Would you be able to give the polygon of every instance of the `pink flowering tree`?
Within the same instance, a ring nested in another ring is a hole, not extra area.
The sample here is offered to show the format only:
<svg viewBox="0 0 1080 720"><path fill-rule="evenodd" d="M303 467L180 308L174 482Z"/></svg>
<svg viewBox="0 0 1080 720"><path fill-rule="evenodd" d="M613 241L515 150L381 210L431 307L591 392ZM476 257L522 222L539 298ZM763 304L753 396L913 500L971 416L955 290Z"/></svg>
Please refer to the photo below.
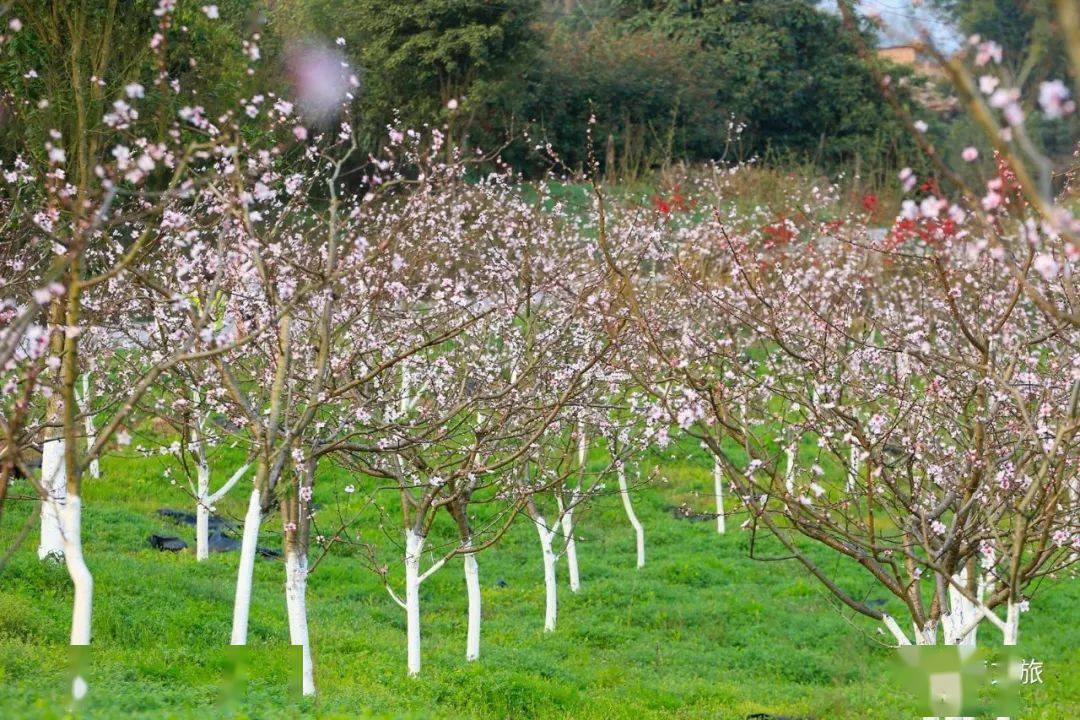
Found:
<svg viewBox="0 0 1080 720"><path fill-rule="evenodd" d="M1002 62L1002 47L991 38L972 36L961 50L948 57L934 45L929 33L923 32L918 48L936 59L971 121L982 131L984 147L968 146L956 157L945 157L926 134L926 125L915 120L895 95L893 79L871 58L872 52L860 38L856 40L874 70L881 91L907 125L913 139L929 161L936 177L919 178L908 167L900 175L905 191L914 194L905 204L903 219L910 226L931 221L978 226L969 252L986 253L1009 270L1012 279L1038 308L1057 323L1080 324L1073 268L1080 257L1080 221L1065 201L1071 188L1056 185L1055 176L1075 182L1075 171L1041 152L1029 133L1030 113L1037 113L1048 127L1067 122L1076 115L1080 72L1080 15L1072 2L1055 2L1054 20L1067 51L1073 86L1070 90L1067 78L1048 78L1038 84L1035 97L1022 98L1023 77L1016 77ZM993 160L993 169L980 184L967 181L971 174L957 169L985 157ZM851 0L837 3L849 27L856 25ZM964 221L944 214L945 208L962 208Z"/></svg>
<svg viewBox="0 0 1080 720"><path fill-rule="evenodd" d="M394 238L385 251L391 265L376 297L385 319L369 331L384 339L369 354L350 359L345 378L360 374L360 365L393 368L361 383L347 381L337 389L349 401L340 408L340 438L324 444L323 453L333 453L367 485L372 502L385 517L400 517L404 542L404 594L393 590L386 565L371 557L372 568L383 576L391 595L406 611L408 672L420 671L420 584L454 557L463 556L469 607L466 658L477 659L480 651L480 595L478 553L494 544L525 506L531 491L517 481L522 467L536 456L538 446L577 401L598 361L610 351L618 334L591 305L604 302L604 272L596 264L583 263L579 247L558 234L558 214L537 213L535 205L521 198L505 173L495 173L478 184L466 184L461 160L446 163L438 134L424 147L417 134L391 133L391 150L400 154L411 174L385 174L383 186L412 185L407 196L387 199L371 232ZM438 545L429 544L432 529L441 515L452 521L454 539ZM477 526L471 508L479 502L487 507L484 520ZM430 567L421 567L424 549L436 551ZM343 527L330 541L335 543L349 531ZM389 511L387 497L400 507Z"/></svg>
<svg viewBox="0 0 1080 720"><path fill-rule="evenodd" d="M976 627L988 622L1001 629L1007 645L1016 641L1019 618L1034 585L1069 564L1076 542L1075 476L1078 391L1072 328L1063 329L990 254L971 251L981 240L967 210L945 204L938 212L953 218L956 228L923 220L914 234L894 232L876 240L860 218L811 225L778 251L760 226L730 228L719 220L697 233L694 248L659 241L635 227L606 228L614 268L657 264L663 273L639 272L630 304L653 357L638 363L636 376L669 420L710 448L750 512L749 528L769 532L848 609L878 621L899 644L940 642L974 643ZM804 540L817 542L846 558L893 601L870 604L857 589L845 587L805 549ZM1025 282L1036 283L1037 273L1028 265ZM901 607L910 631L896 620ZM699 259L712 255L707 272Z"/></svg>
<svg viewBox="0 0 1080 720"><path fill-rule="evenodd" d="M290 104L259 96L212 120L193 102L172 118L161 96L184 98L186 76L169 75L172 67L195 67L195 63L170 64L170 40L187 29L173 24L175 3L164 0L149 16L130 16L132 32L118 45L109 44L119 21L116 15L75 12L63 23L27 3L25 21L7 23L12 31L28 34L25 48L62 47L71 64L39 69L33 65L42 55L31 52L13 54L28 85L15 109L30 128L54 118L53 108L79 107L74 116L61 115L41 147L32 147L2 175L10 198L18 198L20 211L4 231L26 260L5 292L5 309L15 320L4 336L6 379L24 400L5 406L5 467L19 467L27 437L42 437L42 476L35 488L43 504L41 555L63 555L74 586L71 644L80 647L90 642L93 580L81 546L81 492L84 475L113 442L128 443L143 400L167 373L187 363L203 362L253 343L270 323L219 322L215 299L258 274L257 211L250 207L283 145L273 145L279 130L292 142ZM116 386L101 387L100 427L88 424L79 403L80 376L94 365ZM306 277L289 290L290 298L303 298L322 281ZM150 353L145 344L127 347L124 340L146 333L163 342ZM249 136L241 126L261 113L266 131ZM123 74L131 68L154 68L148 79ZM87 691L81 673L72 687L76 700ZM70 85L58 80L60 69L69 74ZM273 309L282 317L289 301ZM141 329L134 313L149 319Z"/></svg>

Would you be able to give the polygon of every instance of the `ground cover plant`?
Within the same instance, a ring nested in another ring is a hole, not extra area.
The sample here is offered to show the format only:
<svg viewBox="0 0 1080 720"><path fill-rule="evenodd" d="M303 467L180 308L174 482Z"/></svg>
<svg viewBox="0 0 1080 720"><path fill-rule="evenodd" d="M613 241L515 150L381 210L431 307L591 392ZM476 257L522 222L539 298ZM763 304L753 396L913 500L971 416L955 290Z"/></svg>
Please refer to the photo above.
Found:
<svg viewBox="0 0 1080 720"><path fill-rule="evenodd" d="M1034 120L1069 127L1078 109L1065 79L1026 84L995 41L975 35L949 57L923 40L983 139L959 152L939 148L849 1L827 19L802 1L784 19L820 22L842 35L860 94L888 107L923 159L896 172L895 196L886 200L852 182L722 157L697 168L665 161L652 186L620 185L595 136L605 128L591 111L581 160L521 128L542 178L526 177L498 151L476 149L464 127L462 47L444 56L447 29L435 31L439 124L394 114L373 140L346 37L284 50L292 84L276 83L264 53L280 51L261 16L236 41L212 33L222 8L163 0L131 12L74 2L69 16L21 4L0 38L4 71L25 80L3 97L27 142L0 156L0 605L4 710L43 717L143 714L450 716L927 717L1057 717L1076 704L1076 573L1080 548L1080 297L1074 282L1080 235L1075 205L1076 157L1051 156L1033 138ZM233 93L216 94L220 76L202 71L207 32L244 67ZM1062 72L1080 75L1080 18L1067 3L1056 16L1070 58ZM745 16L710 5L706 16L728 28ZM413 34L413 15L396 10L393 34ZM656 17L685 30L682 10L659 8Z"/></svg>
<svg viewBox="0 0 1080 720"><path fill-rule="evenodd" d="M906 693L880 681L889 670L892 652L876 632L855 632L808 577L793 566L750 559L746 532L716 533L711 517L711 459L692 443L655 460L665 481L634 492L635 509L648 531L649 553L645 568L635 569L634 536L616 495L605 495L581 520L582 592L561 597L558 631L543 633L544 584L532 527L517 525L492 554L483 556L484 646L480 665L467 664L462 651L466 632L466 602L459 565L424 584L424 672L415 679L405 675L404 619L374 574L357 569L357 557L328 557L310 577L310 620L320 692L316 700L301 700L286 679L295 672L281 600L282 560L260 560L256 565L250 633L261 667L233 706L221 707L227 664L221 653L229 632L236 553L217 553L201 564L190 553L163 554L145 543L150 532L176 534L193 544L194 530L157 518L155 509L178 505L187 495L160 478L158 461L124 457L106 460L103 480L88 486L87 540L100 593L92 685L110 690L89 696L85 717L295 717L299 712L326 717L494 717L552 715L567 717L742 717L758 712L795 717L850 718L912 716L917 712ZM39 564L32 553L23 553L5 572L19 591L3 593L2 705L11 717L62 717L68 678L65 621L71 596L59 567ZM1024 717L1049 720L1066 717L1080 699L1080 679L1075 670L1077 630L1069 615L1080 601L1075 583L1048 589L1026 619L1025 652L1046 662L1045 683L1024 692ZM242 519L247 498L230 496L220 509L227 517ZM688 520L677 511L684 506L707 517ZM383 550L393 552L393 539L379 537ZM280 532L263 540L280 549ZM565 566L559 563L559 583L565 588ZM729 520L734 528L744 520L740 513ZM114 506L97 516L93 507Z"/></svg>

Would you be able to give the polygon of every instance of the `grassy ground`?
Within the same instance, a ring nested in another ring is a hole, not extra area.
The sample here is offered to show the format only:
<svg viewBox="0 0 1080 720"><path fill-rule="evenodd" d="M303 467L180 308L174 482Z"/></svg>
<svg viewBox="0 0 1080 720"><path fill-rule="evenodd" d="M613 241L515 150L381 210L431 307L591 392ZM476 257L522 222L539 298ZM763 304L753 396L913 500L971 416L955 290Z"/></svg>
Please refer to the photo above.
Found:
<svg viewBox="0 0 1080 720"><path fill-rule="evenodd" d="M162 505L182 506L183 495L159 476L153 460L113 460L104 464L105 476L86 488L86 551L95 576L94 639L89 696L75 716L91 718L411 718L741 718L757 713L835 720L918 717L914 704L887 677L892 652L879 644L872 624L842 617L811 579L791 564L748 559L748 539L735 518L721 537L712 523L675 518L669 507L684 503L708 511L710 466L703 456L664 460L665 482L636 493L635 504L647 530L647 566L634 569L633 536L616 496L603 497L581 517L582 590L575 596L565 588L565 566L560 562L559 628L544 635L542 571L536 532L522 522L496 547L479 556L484 601L483 656L477 664L464 662L465 595L459 560L432 577L422 588L424 670L417 680L405 676L404 614L355 556L329 556L310 579L309 604L319 698L311 701L289 694L286 681L294 655L288 647L280 561L258 561L251 622L252 666L232 699L223 701L222 679L229 660L221 653L229 635L236 554L217 555L198 565L192 553L162 554L146 546L149 533L167 531L193 541L190 528L176 528L153 517ZM66 716L70 587L64 568L39 563L29 541L0 577L0 718L50 718ZM1024 720L1060 720L1076 717L1080 702L1079 582L1067 579L1042 587L1021 625L1021 652L1044 662L1044 684L1022 690ZM21 522L17 508L5 517L0 539L6 544ZM856 573L844 576L849 587L875 593ZM237 491L225 506L238 515L244 500ZM274 545L276 521L267 521L265 543ZM389 562L395 548L383 537L382 550Z"/></svg>

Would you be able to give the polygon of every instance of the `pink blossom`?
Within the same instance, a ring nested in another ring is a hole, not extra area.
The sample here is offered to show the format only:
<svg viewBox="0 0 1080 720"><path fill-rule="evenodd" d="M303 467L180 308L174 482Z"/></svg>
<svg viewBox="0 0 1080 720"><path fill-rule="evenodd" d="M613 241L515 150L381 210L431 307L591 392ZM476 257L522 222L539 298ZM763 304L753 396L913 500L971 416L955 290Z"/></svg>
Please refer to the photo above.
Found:
<svg viewBox="0 0 1080 720"><path fill-rule="evenodd" d="M981 201L981 205L985 211L992 211L1000 207L1003 199L999 193L991 191L984 196Z"/></svg>
<svg viewBox="0 0 1080 720"><path fill-rule="evenodd" d="M996 63L1000 63L1002 59L1002 47L995 42L989 41L978 43L975 64L981 67L992 61Z"/></svg>
<svg viewBox="0 0 1080 720"><path fill-rule="evenodd" d="M909 192L914 189L917 182L917 177L910 167L905 167L900 171L899 176L903 188L905 192Z"/></svg>
<svg viewBox="0 0 1080 720"><path fill-rule="evenodd" d="M1048 253L1040 253L1034 259L1032 265L1035 270L1047 281L1051 281L1057 276L1059 269L1058 262Z"/></svg>
<svg viewBox="0 0 1080 720"><path fill-rule="evenodd" d="M979 79L979 87L981 92L986 95L992 94L997 88L1000 83L1000 79L998 77L987 74L981 76Z"/></svg>
<svg viewBox="0 0 1080 720"><path fill-rule="evenodd" d="M929 218L937 218L942 210L948 205L947 201L931 196L929 196L920 203L920 211L923 216Z"/></svg>
<svg viewBox="0 0 1080 720"><path fill-rule="evenodd" d="M1040 83L1038 102L1047 119L1059 119L1075 111L1075 102L1070 100L1070 91L1060 79Z"/></svg>

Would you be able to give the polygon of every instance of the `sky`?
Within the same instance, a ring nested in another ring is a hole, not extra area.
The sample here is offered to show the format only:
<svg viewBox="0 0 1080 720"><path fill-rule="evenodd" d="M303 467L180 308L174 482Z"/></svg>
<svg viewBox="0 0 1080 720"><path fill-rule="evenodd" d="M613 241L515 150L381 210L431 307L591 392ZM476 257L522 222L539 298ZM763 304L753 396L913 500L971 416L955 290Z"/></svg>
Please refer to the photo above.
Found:
<svg viewBox="0 0 1080 720"><path fill-rule="evenodd" d="M885 24L886 28L881 37L881 44L885 46L903 44L910 42L917 37L920 29L929 31L936 44L944 51L953 51L959 46L960 37L953 27L937 13L925 6L929 4L918 0L862 0L861 9L864 14L878 13ZM829 0L821 5L835 10L835 0Z"/></svg>

